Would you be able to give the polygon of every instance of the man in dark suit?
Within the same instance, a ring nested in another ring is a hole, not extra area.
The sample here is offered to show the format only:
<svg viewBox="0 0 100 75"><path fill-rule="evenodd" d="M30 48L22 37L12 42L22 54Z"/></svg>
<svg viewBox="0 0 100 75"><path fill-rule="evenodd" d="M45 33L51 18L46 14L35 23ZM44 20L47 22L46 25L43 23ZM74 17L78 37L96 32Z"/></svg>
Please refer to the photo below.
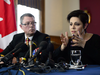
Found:
<svg viewBox="0 0 100 75"><path fill-rule="evenodd" d="M48 45L50 43L50 39L49 35L42 33L36 30L36 25L35 18L32 14L28 13L25 14L23 14L20 18L21 25L20 23L20 25L21 29L25 32L23 33L22 33L14 35L13 39L9 44L4 51L0 53L1 54L5 55L15 48L16 45L21 42L25 43L25 39L28 38L34 42L35 41L38 48L39 44L43 41L46 41ZM22 60L21 57L24 57L28 50L24 51L21 51L21 52L17 54L18 55L14 57L12 63L16 63L17 58L18 58L20 62ZM47 50L43 50L41 55L40 57L41 61L40 59L41 62L46 62L47 58L48 58L48 54Z"/></svg>

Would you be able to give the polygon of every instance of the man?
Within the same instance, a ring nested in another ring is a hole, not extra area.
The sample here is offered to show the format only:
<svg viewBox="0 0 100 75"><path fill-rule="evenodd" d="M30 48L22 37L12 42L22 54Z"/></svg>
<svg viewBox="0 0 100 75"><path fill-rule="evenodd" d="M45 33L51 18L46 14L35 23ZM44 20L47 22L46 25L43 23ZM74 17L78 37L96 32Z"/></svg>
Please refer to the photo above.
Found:
<svg viewBox="0 0 100 75"><path fill-rule="evenodd" d="M45 34L42 33L36 30L36 25L35 18L32 14L28 13L25 14L23 14L20 18L20 22L21 22L20 26L23 31L25 32L23 33L22 33L14 35L13 39L3 52L0 53L1 54L5 55L15 48L15 46L21 42L25 43L26 38L28 38L34 42L35 41L38 48L39 44L43 41L46 41L48 45L50 43L50 39L49 35ZM18 53L16 57L14 57L12 63L16 63L16 61L18 58L20 62L22 60L21 57L24 57L28 50L24 51L20 51L22 52ZM48 58L48 54L47 50L43 50L41 56L40 57L40 61L44 63L47 59Z"/></svg>

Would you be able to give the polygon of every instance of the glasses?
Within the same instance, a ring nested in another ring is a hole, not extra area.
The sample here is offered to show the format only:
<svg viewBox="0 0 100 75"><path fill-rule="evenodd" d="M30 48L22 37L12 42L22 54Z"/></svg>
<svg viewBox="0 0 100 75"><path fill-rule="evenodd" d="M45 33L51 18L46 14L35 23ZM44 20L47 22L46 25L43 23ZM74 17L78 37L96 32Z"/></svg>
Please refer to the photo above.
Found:
<svg viewBox="0 0 100 75"><path fill-rule="evenodd" d="M31 24L32 25L36 25L36 22L27 22L26 24L22 24L22 25L29 26Z"/></svg>

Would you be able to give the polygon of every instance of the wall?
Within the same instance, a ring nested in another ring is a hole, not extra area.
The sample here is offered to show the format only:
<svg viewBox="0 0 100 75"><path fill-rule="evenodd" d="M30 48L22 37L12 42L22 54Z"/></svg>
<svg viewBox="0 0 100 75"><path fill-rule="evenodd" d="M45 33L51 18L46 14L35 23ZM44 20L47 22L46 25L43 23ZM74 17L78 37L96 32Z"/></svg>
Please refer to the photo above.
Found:
<svg viewBox="0 0 100 75"><path fill-rule="evenodd" d="M87 32L94 33L100 35L100 0L80 0L80 9L83 10L86 8L90 14L91 16L91 21L87 29Z"/></svg>
<svg viewBox="0 0 100 75"><path fill-rule="evenodd" d="M69 30L69 23L67 22L67 18L66 20L68 14L72 11L78 9L80 9L79 2L79 0L62 0L63 2L63 9L62 7L63 11L62 10L63 17L62 15L63 19L62 17L63 21L61 22L63 22L62 29L63 27L62 31L64 35L67 30L69 36L71 36L71 34Z"/></svg>
<svg viewBox="0 0 100 75"><path fill-rule="evenodd" d="M61 33L65 34L63 33L66 31L67 31L69 35L70 37L71 35L69 31L69 24L66 19L68 13L72 11L73 10L79 9L79 0L45 0L45 33L50 34L48 35L60 36Z"/></svg>
<svg viewBox="0 0 100 75"><path fill-rule="evenodd" d="M62 29L63 20L62 22L62 17L63 11L62 13L63 8L62 10L63 3L62 0L45 0L45 33L48 33L50 35L60 35L60 32L61 34L63 27Z"/></svg>

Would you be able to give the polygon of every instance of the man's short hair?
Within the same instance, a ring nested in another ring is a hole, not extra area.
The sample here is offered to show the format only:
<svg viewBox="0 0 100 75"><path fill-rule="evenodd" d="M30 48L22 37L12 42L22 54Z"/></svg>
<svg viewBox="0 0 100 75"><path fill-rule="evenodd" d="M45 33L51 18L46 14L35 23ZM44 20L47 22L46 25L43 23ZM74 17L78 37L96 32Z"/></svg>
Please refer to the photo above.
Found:
<svg viewBox="0 0 100 75"><path fill-rule="evenodd" d="M22 25L23 18L26 16L30 17L34 17L35 18L32 14L28 13L23 14L20 18L20 22Z"/></svg>

